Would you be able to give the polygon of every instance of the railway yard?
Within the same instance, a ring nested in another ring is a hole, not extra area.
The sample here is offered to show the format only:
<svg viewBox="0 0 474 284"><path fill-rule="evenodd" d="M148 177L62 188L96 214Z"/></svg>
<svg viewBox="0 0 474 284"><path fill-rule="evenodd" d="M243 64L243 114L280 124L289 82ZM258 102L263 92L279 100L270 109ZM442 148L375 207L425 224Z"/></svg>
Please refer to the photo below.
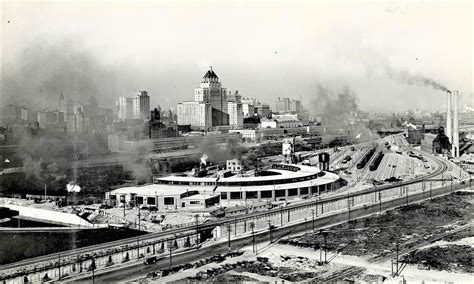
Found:
<svg viewBox="0 0 474 284"><path fill-rule="evenodd" d="M261 281L269 283L297 283L303 281L310 283L329 283L340 280L354 280L358 282L372 281L390 283L404 279L411 283L444 283L448 281L455 283L468 283L472 278L472 248L474 236L472 226L474 195L469 191L463 191L389 211L379 215L356 220L316 232L309 231L280 239L278 242L261 244L257 256L252 251L252 247L244 247L242 256L187 269L183 269L181 273L162 277L161 281L177 283L209 283L235 281ZM398 265L395 259L398 251Z"/></svg>
<svg viewBox="0 0 474 284"><path fill-rule="evenodd" d="M305 161L315 165L318 152L329 152L331 159L330 168L348 182L340 188L328 190L316 198L296 198L273 210L262 208L250 211L246 208L230 218L219 219L209 214L214 208L176 212L152 212L145 210L116 208L102 209L106 214L97 214L97 222L107 222L104 216L112 220L125 217L136 229L138 223L151 233L142 237L77 249L73 252L65 252L60 255L61 262L55 261L59 253L24 261L22 270L16 270L15 265L4 266L14 278L28 273L33 281L47 275L69 281L74 279L91 280L90 270L82 272L82 266L91 266L94 260L103 267L97 272L104 274L100 281L157 282L195 283L260 281L274 283L283 281L293 283L304 281L316 283L342 280L371 281L380 282L386 280L397 282L407 278L416 281L449 281L456 278L456 283L467 283L472 277L472 269L469 263L474 237L472 233L472 189L465 172L453 163L423 153L407 145L406 140L398 136L383 138L376 143L366 143L302 153ZM189 248L195 251L189 255L192 262L182 260L169 268L166 259L169 240L177 244L177 239L181 245L177 252L184 255ZM231 241L241 244L232 246L243 255L215 256L204 263L199 261L202 257L227 250L227 237L231 249ZM199 243L195 232L217 228L221 235ZM136 265L138 272L126 279L121 279L120 264L126 262L131 272ZM254 225L251 231L259 234L257 254L253 252L249 223ZM156 266L143 264L143 260L152 255L157 255L160 260ZM166 215L159 225L152 221L153 216ZM264 158L269 162L277 162L280 156ZM275 232L268 231L268 224L275 224ZM115 264L108 277L105 268ZM80 274L76 270L78 260L81 267ZM155 253L155 245L162 248ZM315 215L317 224L313 230ZM47 263L41 269L39 263ZM63 268L55 268L60 263Z"/></svg>

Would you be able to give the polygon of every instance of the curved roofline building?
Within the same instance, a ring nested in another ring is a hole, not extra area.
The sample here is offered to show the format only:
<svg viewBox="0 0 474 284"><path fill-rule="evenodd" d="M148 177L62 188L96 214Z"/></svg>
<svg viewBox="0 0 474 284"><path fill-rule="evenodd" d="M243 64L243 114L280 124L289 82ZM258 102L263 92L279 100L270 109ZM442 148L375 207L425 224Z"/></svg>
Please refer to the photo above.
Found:
<svg viewBox="0 0 474 284"><path fill-rule="evenodd" d="M340 177L336 174L322 171L317 167L289 164L273 164L271 168L262 172L260 176L201 177L173 175L154 179L154 184L138 187L129 187L117 189L108 193L109 199L130 201L138 196L141 204L161 207L171 205L177 208L191 206L185 201L196 195L201 196L202 203L196 203L197 196L193 199L194 204L204 206L211 205L219 202L223 204L230 203L250 203L280 201L304 198L320 194L340 187ZM173 197L173 203L170 205L171 197Z"/></svg>

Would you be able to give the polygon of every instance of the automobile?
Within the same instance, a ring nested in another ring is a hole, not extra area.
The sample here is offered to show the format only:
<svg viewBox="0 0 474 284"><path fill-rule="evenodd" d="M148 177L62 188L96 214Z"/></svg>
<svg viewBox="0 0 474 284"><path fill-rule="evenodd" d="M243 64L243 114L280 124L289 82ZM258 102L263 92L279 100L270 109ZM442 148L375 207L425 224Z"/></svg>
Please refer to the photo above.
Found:
<svg viewBox="0 0 474 284"><path fill-rule="evenodd" d="M154 257L150 257L146 259L145 258L144 264L146 264L147 265L156 263L158 260L157 256L152 256Z"/></svg>
<svg viewBox="0 0 474 284"><path fill-rule="evenodd" d="M109 209L114 207L108 204L101 204L99 207L99 209Z"/></svg>
<svg viewBox="0 0 474 284"><path fill-rule="evenodd" d="M150 206L149 209L149 211L154 212L158 211L158 208L155 206Z"/></svg>
<svg viewBox="0 0 474 284"><path fill-rule="evenodd" d="M147 274L147 277L150 278L158 278L162 277L162 272L158 270L159 271L154 271Z"/></svg>

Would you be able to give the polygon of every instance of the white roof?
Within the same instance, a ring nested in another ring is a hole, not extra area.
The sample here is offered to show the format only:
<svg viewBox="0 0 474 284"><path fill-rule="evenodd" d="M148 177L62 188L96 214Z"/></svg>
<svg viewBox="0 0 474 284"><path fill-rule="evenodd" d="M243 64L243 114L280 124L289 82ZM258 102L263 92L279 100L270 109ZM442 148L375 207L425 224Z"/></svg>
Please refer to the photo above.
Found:
<svg viewBox="0 0 474 284"><path fill-rule="evenodd" d="M156 196L171 195L175 195L184 193L188 191L199 190L204 190L208 191L214 189L210 185L209 187L201 186L200 187L186 186L182 185L180 186L161 184L147 184L149 185L137 186L126 187L115 189L109 193L113 195L122 194L128 194L132 193L144 196Z"/></svg>
<svg viewBox="0 0 474 284"><path fill-rule="evenodd" d="M299 165L290 165L300 168L300 171L293 172L293 171L277 169L268 169L267 171L278 173L278 175L264 176L251 177L239 176L223 177L219 179L219 183L224 182L241 182L262 181L275 180L293 178L303 177L314 174L320 172L320 169L315 167ZM206 177L180 176L168 176L157 179L160 180L169 181L192 182L215 182L217 178L213 177Z"/></svg>

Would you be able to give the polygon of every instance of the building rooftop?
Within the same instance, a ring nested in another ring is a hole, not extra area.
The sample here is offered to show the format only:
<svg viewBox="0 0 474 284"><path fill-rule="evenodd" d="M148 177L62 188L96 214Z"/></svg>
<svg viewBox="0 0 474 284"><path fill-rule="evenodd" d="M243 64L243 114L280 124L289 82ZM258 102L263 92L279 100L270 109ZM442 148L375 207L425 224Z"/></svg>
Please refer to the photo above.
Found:
<svg viewBox="0 0 474 284"><path fill-rule="evenodd" d="M203 78L213 78L218 79L218 77L214 71L213 71L211 66L210 70L207 71Z"/></svg>
<svg viewBox="0 0 474 284"><path fill-rule="evenodd" d="M219 179L219 183L224 182L231 182L254 181L264 181L280 179L296 178L303 177L321 172L319 168L307 166L297 165L291 165L300 169L297 171L293 171L278 169L268 169L267 171L276 173L276 175L251 177L235 176L224 178L224 177ZM166 177L159 178L159 180L168 181L191 182L216 182L216 177L204 177L182 176L168 176Z"/></svg>
<svg viewBox="0 0 474 284"><path fill-rule="evenodd" d="M128 194L133 193L143 195L153 196L158 195L156 196L169 195L175 195L185 193L188 191L194 191L198 189L201 190L212 191L213 187L212 186L204 187L200 187L198 188L190 186L177 186L162 184L147 184L149 185L138 186L124 187L116 189L111 191L110 194Z"/></svg>

